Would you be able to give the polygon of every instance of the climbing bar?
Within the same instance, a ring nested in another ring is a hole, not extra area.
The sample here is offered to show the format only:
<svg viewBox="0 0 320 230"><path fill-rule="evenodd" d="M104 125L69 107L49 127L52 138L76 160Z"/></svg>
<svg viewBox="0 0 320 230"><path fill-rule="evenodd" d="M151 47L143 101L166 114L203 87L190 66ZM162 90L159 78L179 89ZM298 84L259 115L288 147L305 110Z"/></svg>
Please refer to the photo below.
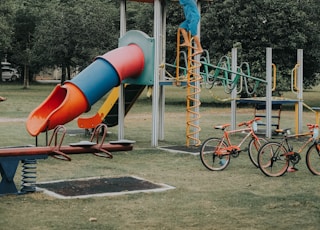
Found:
<svg viewBox="0 0 320 230"><path fill-rule="evenodd" d="M273 84L272 91L275 91L276 87L276 74L277 70L276 65L272 63L273 75Z"/></svg>
<svg viewBox="0 0 320 230"><path fill-rule="evenodd" d="M296 64L294 68L292 69L291 74L291 91L296 94L298 93L300 89L297 86L297 75L298 69L300 65L301 64Z"/></svg>
<svg viewBox="0 0 320 230"><path fill-rule="evenodd" d="M238 69L237 71L233 71L227 66L229 66L228 62L219 62L218 65L214 65L209 63L205 61L200 61L203 68L205 72L200 72L201 75L204 80L210 79L210 82L214 83L215 81L220 80L225 88L226 93L227 92L231 92L237 85L241 78L242 77L249 79L252 81L256 81L256 85L260 84L261 83L266 83L266 80L261 79L244 73ZM230 77L230 76L235 73L235 77L232 81ZM209 68L213 70L211 72ZM219 76L222 74L224 76ZM214 72L214 74L211 73Z"/></svg>
<svg viewBox="0 0 320 230"><path fill-rule="evenodd" d="M188 55L187 88L187 112L186 121L187 125L186 130L186 145L188 148L193 140L193 145L198 146L202 143L201 142L198 137L201 130L199 123L200 116L199 109L201 103L199 99L199 95L201 91L200 84L199 83L202 79L200 75L197 71L199 71L201 66L201 62L196 60L193 54L194 47L188 47Z"/></svg>
<svg viewBox="0 0 320 230"><path fill-rule="evenodd" d="M177 44L176 50L177 48L176 55L176 81L179 81L180 71L180 43L181 37L180 39L181 33L180 28L178 28L177 35L177 40L176 44Z"/></svg>

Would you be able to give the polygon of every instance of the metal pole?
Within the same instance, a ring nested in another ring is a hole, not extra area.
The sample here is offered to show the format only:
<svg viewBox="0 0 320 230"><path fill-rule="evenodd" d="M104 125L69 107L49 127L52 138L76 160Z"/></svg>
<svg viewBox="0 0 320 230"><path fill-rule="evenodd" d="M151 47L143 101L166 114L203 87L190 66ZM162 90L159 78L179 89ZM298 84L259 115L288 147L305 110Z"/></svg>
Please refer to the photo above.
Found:
<svg viewBox="0 0 320 230"><path fill-rule="evenodd" d="M231 99L232 97L231 106L231 129L234 130L236 129L236 101L237 91L237 87L234 87L234 88L231 93ZM235 75L235 74L237 70L237 48L232 48L232 80L233 82L236 76Z"/></svg>
<svg viewBox="0 0 320 230"><path fill-rule="evenodd" d="M297 64L299 64L297 75L297 79L298 95L297 93L298 101L298 133L302 133L303 127L303 51L302 49L298 49L297 52Z"/></svg>
<svg viewBox="0 0 320 230"><path fill-rule="evenodd" d="M159 70L160 60L161 56L159 57L161 46L160 38L161 32L161 27L159 21L160 18L161 20L161 4L160 0L155 0L154 3L154 36L155 42L154 63L154 81L152 101L152 139L151 143L152 147L154 147L158 146L159 123L159 84Z"/></svg>
<svg viewBox="0 0 320 230"><path fill-rule="evenodd" d="M161 35L161 57L160 61L163 68L160 68L160 76L159 76L161 81L163 81L165 76L165 65L162 64L165 63L166 57L166 11L167 7L166 2L163 2L163 4L161 12L162 16L161 27L162 34ZM165 107L165 87L162 85L160 85L160 93L159 97L160 101L159 116L159 138L160 140L164 140L164 127Z"/></svg>
<svg viewBox="0 0 320 230"><path fill-rule="evenodd" d="M266 136L267 138L271 138L271 128L272 108L272 48L267 48L266 51L266 82L267 80L266 89Z"/></svg>
<svg viewBox="0 0 320 230"><path fill-rule="evenodd" d="M118 107L118 138L119 140L124 139L124 127L125 107L125 101L124 84L120 84L119 90ZM120 37L124 36L124 35L126 32L126 0L121 0L120 7Z"/></svg>
<svg viewBox="0 0 320 230"><path fill-rule="evenodd" d="M196 145L198 140L200 139L200 132L197 132L193 130L194 134L193 139L191 144L194 145ZM201 20L200 20L198 25L197 32L200 40L201 38ZM200 106L195 106L194 109L194 114L199 114L199 118L200 118ZM196 81L195 82L195 88L194 90L200 89L200 81L198 80ZM200 103L200 93L198 93L192 92L195 93L195 101L199 101ZM201 119L196 119L194 123L194 124L196 127L200 127L200 120ZM201 5L200 1L197 1L198 10L201 17ZM200 63L200 55L196 55L195 58L196 63ZM195 69L196 76L199 76L200 74L200 67Z"/></svg>

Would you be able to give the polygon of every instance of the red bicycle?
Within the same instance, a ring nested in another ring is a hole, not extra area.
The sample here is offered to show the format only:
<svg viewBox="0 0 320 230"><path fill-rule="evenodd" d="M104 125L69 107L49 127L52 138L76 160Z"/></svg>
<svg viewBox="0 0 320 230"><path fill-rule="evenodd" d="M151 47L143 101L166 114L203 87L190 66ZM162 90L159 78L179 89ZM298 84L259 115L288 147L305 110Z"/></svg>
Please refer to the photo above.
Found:
<svg viewBox="0 0 320 230"><path fill-rule="evenodd" d="M258 164L257 159L259 148L264 144L268 142L265 138L258 137L255 133L257 126L256 121L261 119L256 117L255 119L245 122L238 124L239 127L246 126L243 128L227 131L227 129L231 124L226 124L214 127L215 129L219 129L223 131L223 135L221 138L217 138L211 137L204 141L201 147L200 152L200 158L204 166L208 169L214 171L220 171L225 169L229 165L230 161L230 156L234 157L234 158L238 157L240 153L244 151L248 151L249 157L254 166L259 167ZM237 133L247 133L237 145L232 144L230 137L230 135ZM241 149L241 147L246 140L251 137L251 139L248 145L245 149Z"/></svg>
<svg viewBox="0 0 320 230"><path fill-rule="evenodd" d="M258 161L261 171L266 175L272 177L276 177L281 176L287 172L289 168L291 172L296 170L295 166L301 159L300 153L308 146L309 147L306 153L306 164L310 172L315 175L320 175L320 145L318 141L319 132L319 128L317 124L307 124L309 132L298 134L293 134L291 135L287 132L291 129L277 130L276 131L285 135L281 142L270 142L266 144L261 147L258 153ZM308 137L303 143L297 152L293 151L293 146L289 143L289 139L296 139L300 137ZM292 166L290 168L289 166L291 162Z"/></svg>

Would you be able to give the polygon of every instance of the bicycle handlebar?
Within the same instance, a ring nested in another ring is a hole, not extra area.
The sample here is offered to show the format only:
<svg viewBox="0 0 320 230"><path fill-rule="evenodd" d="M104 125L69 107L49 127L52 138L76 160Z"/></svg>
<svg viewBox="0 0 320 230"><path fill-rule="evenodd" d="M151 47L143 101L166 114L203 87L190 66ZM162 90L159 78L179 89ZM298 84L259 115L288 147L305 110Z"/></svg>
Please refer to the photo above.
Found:
<svg viewBox="0 0 320 230"><path fill-rule="evenodd" d="M314 130L312 129L317 128L320 126L318 124L314 124L308 123L307 126L309 130Z"/></svg>
<svg viewBox="0 0 320 230"><path fill-rule="evenodd" d="M245 125L249 127L249 125L250 127L252 123L258 120L260 120L262 119L257 117L253 119L248 121L244 122L238 124L239 127ZM215 129L219 129L224 130L231 125L229 124L226 124L222 125L214 126Z"/></svg>
<svg viewBox="0 0 320 230"><path fill-rule="evenodd" d="M245 126L249 126L254 122L258 120L260 120L262 119L257 117L249 121L239 123L238 125L239 127L245 125Z"/></svg>

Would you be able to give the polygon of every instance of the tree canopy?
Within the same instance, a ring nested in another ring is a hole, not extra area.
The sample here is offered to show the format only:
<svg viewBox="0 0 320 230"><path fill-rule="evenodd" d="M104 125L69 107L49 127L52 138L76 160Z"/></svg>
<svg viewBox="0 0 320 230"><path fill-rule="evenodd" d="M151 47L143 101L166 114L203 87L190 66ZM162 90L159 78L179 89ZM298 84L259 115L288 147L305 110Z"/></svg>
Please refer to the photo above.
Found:
<svg viewBox="0 0 320 230"><path fill-rule="evenodd" d="M32 0L5 0L0 2L0 58L3 60L5 53L11 62L21 66L28 66L31 72L35 73L44 67L60 66L65 71L63 80L70 75L70 67L85 68L95 57L117 47L119 35L120 19L119 1L113 0L94 0L90 1L80 0L46 0L42 1ZM201 38L203 47L209 51L213 63L217 62L220 57L227 54L233 46L240 47L240 60L249 62L253 73L264 76L265 66L264 62L266 46L274 49L273 58L282 77L280 82L284 91L287 87L289 69L293 68L296 61L296 49L304 49L304 86L308 87L318 84L318 74L320 70L320 2L316 0L289 0L285 1L265 0L246 1L242 0L216 0L212 2L203 2L201 10ZM153 35L153 4L127 1L127 30L134 29L142 30L151 36ZM167 41L166 46L167 62L174 63L176 44L176 34L179 23L184 20L183 12L179 4L169 1L167 9Z"/></svg>
<svg viewBox="0 0 320 230"><path fill-rule="evenodd" d="M224 55L232 47L236 44L241 47L241 60L246 61L252 64L252 72L264 76L265 66L264 62L266 46L273 48L273 61L277 66L283 84L281 84L283 89L288 89L290 84L286 84L290 76L290 71L295 65L296 61L297 49L304 49L304 82L305 88L319 83L315 80L315 73L319 73L320 62L319 35L319 14L315 14L320 10L320 3L313 1L281 1L265 0L245 1L241 0L235 1L231 1L216 0L213 5L208 6L208 12L202 17L202 39L205 47L209 47L210 53L215 54Z"/></svg>

